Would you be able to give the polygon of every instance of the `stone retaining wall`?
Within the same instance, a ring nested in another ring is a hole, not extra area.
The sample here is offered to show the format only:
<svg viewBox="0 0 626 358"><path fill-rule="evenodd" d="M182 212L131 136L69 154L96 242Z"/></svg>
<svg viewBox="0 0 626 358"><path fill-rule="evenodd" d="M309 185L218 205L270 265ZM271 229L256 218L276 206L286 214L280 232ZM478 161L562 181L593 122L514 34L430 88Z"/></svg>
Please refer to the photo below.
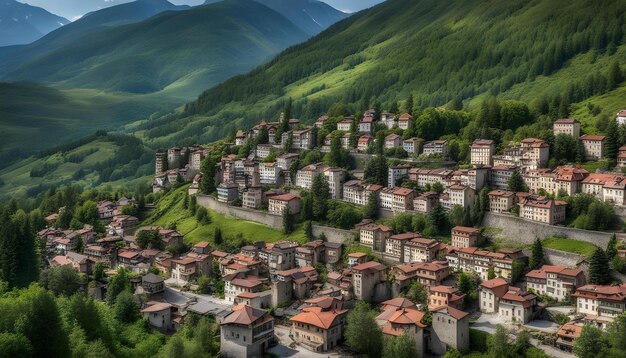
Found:
<svg viewBox="0 0 626 358"><path fill-rule="evenodd" d="M570 239L592 243L605 249L612 234L613 233L584 230L574 228L550 225L529 221L521 218L506 214L486 213L482 223L483 227L495 227L502 231L496 236L512 242L518 242L530 244L537 238L543 239L552 236L564 236ZM618 238L623 235L618 234Z"/></svg>
<svg viewBox="0 0 626 358"><path fill-rule="evenodd" d="M325 235L328 242L339 243L344 243L346 239L352 238L354 236L355 232L349 230L345 230L324 226L316 225L312 225L313 233L314 237L319 237L322 233Z"/></svg>
<svg viewBox="0 0 626 358"><path fill-rule="evenodd" d="M544 247L545 258L547 263L551 265L570 267L576 267L576 264L584 258L583 255L555 250ZM526 256L531 257L532 255L532 249L524 249L523 251Z"/></svg>
<svg viewBox="0 0 626 358"><path fill-rule="evenodd" d="M219 202L215 197L204 195L197 195L197 203L204 207L215 211L219 213L250 221L256 222L278 229L282 228L282 216L272 215L266 212L245 208L230 206L225 203Z"/></svg>

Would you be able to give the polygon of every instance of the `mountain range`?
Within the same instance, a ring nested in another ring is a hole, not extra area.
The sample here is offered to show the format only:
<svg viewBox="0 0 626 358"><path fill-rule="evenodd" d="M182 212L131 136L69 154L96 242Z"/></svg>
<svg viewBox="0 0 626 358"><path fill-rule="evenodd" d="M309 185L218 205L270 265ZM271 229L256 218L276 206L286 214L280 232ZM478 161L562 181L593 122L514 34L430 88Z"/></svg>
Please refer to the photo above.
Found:
<svg viewBox="0 0 626 358"><path fill-rule="evenodd" d="M14 0L5 0L0 3L0 46L6 46L24 44L29 43L58 28L69 23L67 19L53 14L42 8L21 3Z"/></svg>

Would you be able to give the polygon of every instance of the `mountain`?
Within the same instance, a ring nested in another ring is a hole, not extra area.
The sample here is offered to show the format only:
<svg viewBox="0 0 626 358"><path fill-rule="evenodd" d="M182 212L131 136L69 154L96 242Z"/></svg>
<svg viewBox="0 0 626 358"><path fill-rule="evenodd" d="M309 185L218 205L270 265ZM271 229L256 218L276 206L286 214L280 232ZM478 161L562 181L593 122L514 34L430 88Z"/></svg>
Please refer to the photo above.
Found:
<svg viewBox="0 0 626 358"><path fill-rule="evenodd" d="M75 20L83 16L84 14L128 2L133 0L52 0L27 0L29 4L47 9L47 10L65 17L72 20Z"/></svg>
<svg viewBox="0 0 626 358"><path fill-rule="evenodd" d="M69 23L67 19L53 14L41 8L18 2L14 0L4 0L0 5L0 47L13 45L26 44L34 41L46 34L56 29Z"/></svg>
<svg viewBox="0 0 626 358"><path fill-rule="evenodd" d="M385 111L412 93L420 105L440 106L457 99L465 101L466 105L487 96L527 100L558 98L571 87L577 102L596 93L583 90L607 72L612 61L623 62L624 21L626 2L577 0L564 4L560 0L488 2L477 0L444 1L430 0L389 0L339 22L305 43L288 49L267 64L243 76L237 76L205 92L195 101L189 104L178 120L177 134L169 134L168 139L192 136L191 128L203 127L201 142L217 139L228 128L247 127L259 118L276 118L287 97L294 99L293 114L307 120L312 120L329 109L333 103L344 103L356 111L369 105L374 97ZM144 133L150 140L161 141L158 128L154 127Z"/></svg>
<svg viewBox="0 0 626 358"><path fill-rule="evenodd" d="M353 13L373 6L385 0L325 0L329 5L344 12Z"/></svg>
<svg viewBox="0 0 626 358"><path fill-rule="evenodd" d="M311 36L315 35L324 30L333 24L347 17L349 15L334 8L323 2L315 0L254 0L265 5L283 15Z"/></svg>
<svg viewBox="0 0 626 358"><path fill-rule="evenodd" d="M59 84L67 88L95 88L111 91L137 93L169 92L187 98L236 74L248 71L290 45L306 40L308 35L278 13L258 3L248 0L230 0L219 3L198 7L185 11L165 12L144 21L127 25L83 33L78 38L74 36L61 47L40 53L38 49L48 46L45 41L26 47L18 52L0 55L0 62L10 64L1 67L4 79L14 81L34 81Z"/></svg>

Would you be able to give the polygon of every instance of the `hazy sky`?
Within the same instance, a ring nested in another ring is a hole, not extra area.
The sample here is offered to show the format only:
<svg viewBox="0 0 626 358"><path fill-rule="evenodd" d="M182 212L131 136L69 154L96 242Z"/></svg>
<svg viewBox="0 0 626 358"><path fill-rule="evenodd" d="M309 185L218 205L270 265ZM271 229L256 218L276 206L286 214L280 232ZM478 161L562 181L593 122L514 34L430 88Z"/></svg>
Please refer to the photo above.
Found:
<svg viewBox="0 0 626 358"><path fill-rule="evenodd" d="M18 0L18 1L41 7L53 13L66 18L70 20L74 20L88 12L119 4L132 1L133 0ZM347 12L351 12L358 11L384 1L385 0L321 0L338 9ZM203 3L205 0L168 0L175 4L185 4L194 6Z"/></svg>

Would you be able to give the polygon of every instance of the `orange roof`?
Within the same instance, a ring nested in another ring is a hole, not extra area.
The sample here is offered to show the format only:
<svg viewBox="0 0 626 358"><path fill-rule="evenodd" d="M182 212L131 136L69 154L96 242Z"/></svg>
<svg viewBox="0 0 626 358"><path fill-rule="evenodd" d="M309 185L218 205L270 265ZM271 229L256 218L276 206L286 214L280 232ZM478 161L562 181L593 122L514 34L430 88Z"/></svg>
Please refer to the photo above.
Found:
<svg viewBox="0 0 626 358"><path fill-rule="evenodd" d="M501 277L497 277L497 278L485 281L483 281L480 285L480 286L493 291L496 296L501 297L505 295L508 290L508 285L507 281L503 278Z"/></svg>
<svg viewBox="0 0 626 358"><path fill-rule="evenodd" d="M320 307L313 306L311 307L306 307L302 309L302 312L292 317L290 321L294 322L298 322L311 325L320 328L327 330L332 326L336 319L347 312L347 310L339 310L325 311Z"/></svg>
<svg viewBox="0 0 626 358"><path fill-rule="evenodd" d="M454 318L454 319L459 320L469 315L469 313L462 311L450 306L441 306L431 310L431 311L436 312L444 310L446 310L448 314Z"/></svg>
<svg viewBox="0 0 626 358"><path fill-rule="evenodd" d="M142 313L150 313L162 311L168 309L169 309L173 306L171 304L164 302L149 302L147 307L141 310Z"/></svg>
<svg viewBox="0 0 626 358"><path fill-rule="evenodd" d="M233 311L224 318L221 324L235 324L248 325L253 324L260 320L265 320L269 321L274 319L268 315L266 311L254 308L243 304L240 304L233 307Z"/></svg>
<svg viewBox="0 0 626 358"><path fill-rule="evenodd" d="M603 141L605 138L605 136L599 135L584 135L580 137L581 140L594 141Z"/></svg>
<svg viewBox="0 0 626 358"><path fill-rule="evenodd" d="M354 270L359 271L371 270L376 271L381 271L387 268L386 267L386 266L375 261L367 261L369 262L362 263L353 267Z"/></svg>
<svg viewBox="0 0 626 358"><path fill-rule="evenodd" d="M576 324L571 322L568 322L560 328L557 334L559 336L563 336L574 339L579 337L581 334L582 330L582 326Z"/></svg>
<svg viewBox="0 0 626 358"><path fill-rule="evenodd" d="M298 196L293 194L288 193L286 194L279 195L277 196L273 196L270 200L289 201L299 198Z"/></svg>
<svg viewBox="0 0 626 358"><path fill-rule="evenodd" d="M414 303L408 299L400 297L398 297L382 302L382 310L386 310L390 307L401 308L414 308L416 307L415 303Z"/></svg>
<svg viewBox="0 0 626 358"><path fill-rule="evenodd" d="M388 322L395 324L402 325L415 325L419 326L423 328L427 326L421 321L424 317L424 312L418 310L412 309L400 308L389 317Z"/></svg>
<svg viewBox="0 0 626 358"><path fill-rule="evenodd" d="M620 284L612 286L608 285L586 285L578 288L572 296L578 297L597 299L602 299L622 302L626 301L626 284Z"/></svg>

